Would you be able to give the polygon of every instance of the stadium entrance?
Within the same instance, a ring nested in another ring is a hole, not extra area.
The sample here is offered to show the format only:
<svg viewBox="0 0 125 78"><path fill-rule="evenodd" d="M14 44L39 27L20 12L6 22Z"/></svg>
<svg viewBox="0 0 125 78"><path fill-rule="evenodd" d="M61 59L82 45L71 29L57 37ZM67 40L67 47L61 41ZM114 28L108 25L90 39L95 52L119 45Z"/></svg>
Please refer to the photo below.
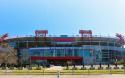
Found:
<svg viewBox="0 0 125 78"><path fill-rule="evenodd" d="M42 60L44 60L45 62L45 59L47 64L54 65L58 65L56 66L61 65L63 66L68 64L69 65L75 64L78 65L82 64L82 62L83 58L81 57L42 57L32 56L31 59L33 61ZM42 62L43 61L41 61L41 62Z"/></svg>

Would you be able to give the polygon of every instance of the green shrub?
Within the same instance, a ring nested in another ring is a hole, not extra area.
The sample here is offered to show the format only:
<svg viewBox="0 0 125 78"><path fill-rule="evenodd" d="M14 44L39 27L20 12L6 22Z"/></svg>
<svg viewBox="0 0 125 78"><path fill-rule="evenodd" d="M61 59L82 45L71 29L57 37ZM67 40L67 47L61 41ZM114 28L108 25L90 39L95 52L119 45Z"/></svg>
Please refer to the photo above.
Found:
<svg viewBox="0 0 125 78"><path fill-rule="evenodd" d="M19 70L23 70L23 67L18 67Z"/></svg>
<svg viewBox="0 0 125 78"><path fill-rule="evenodd" d="M32 67L27 67L28 70L32 70Z"/></svg>
<svg viewBox="0 0 125 78"><path fill-rule="evenodd" d="M69 67L66 67L65 70L70 70Z"/></svg>
<svg viewBox="0 0 125 78"><path fill-rule="evenodd" d="M81 70L86 70L86 67L81 67Z"/></svg>
<svg viewBox="0 0 125 78"><path fill-rule="evenodd" d="M111 67L106 67L106 69L111 69Z"/></svg>
<svg viewBox="0 0 125 78"><path fill-rule="evenodd" d="M103 70L103 67L98 67L98 70Z"/></svg>
<svg viewBox="0 0 125 78"><path fill-rule="evenodd" d="M114 69L119 69L119 67L114 67Z"/></svg>
<svg viewBox="0 0 125 78"><path fill-rule="evenodd" d="M41 67L36 67L36 70L41 70Z"/></svg>
<svg viewBox="0 0 125 78"><path fill-rule="evenodd" d="M90 70L95 70L95 67L90 67Z"/></svg>
<svg viewBox="0 0 125 78"><path fill-rule="evenodd" d="M77 67L73 67L72 70L77 70L78 68Z"/></svg>
<svg viewBox="0 0 125 78"><path fill-rule="evenodd" d="M14 70L14 67L10 67L10 70Z"/></svg>
<svg viewBox="0 0 125 78"><path fill-rule="evenodd" d="M123 69L125 69L125 67L120 68Z"/></svg>
<svg viewBox="0 0 125 78"><path fill-rule="evenodd" d="M6 68L7 67L2 67L2 70L5 70Z"/></svg>

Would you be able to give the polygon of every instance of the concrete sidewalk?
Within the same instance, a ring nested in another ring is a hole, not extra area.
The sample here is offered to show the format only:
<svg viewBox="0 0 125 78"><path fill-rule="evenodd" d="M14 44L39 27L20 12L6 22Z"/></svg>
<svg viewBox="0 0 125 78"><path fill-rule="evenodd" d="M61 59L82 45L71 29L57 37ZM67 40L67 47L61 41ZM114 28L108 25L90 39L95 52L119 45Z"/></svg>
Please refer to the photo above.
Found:
<svg viewBox="0 0 125 78"><path fill-rule="evenodd" d="M104 75L61 75L60 78L125 78L125 75L123 74L108 74ZM0 78L57 78L57 76L55 75L0 75Z"/></svg>

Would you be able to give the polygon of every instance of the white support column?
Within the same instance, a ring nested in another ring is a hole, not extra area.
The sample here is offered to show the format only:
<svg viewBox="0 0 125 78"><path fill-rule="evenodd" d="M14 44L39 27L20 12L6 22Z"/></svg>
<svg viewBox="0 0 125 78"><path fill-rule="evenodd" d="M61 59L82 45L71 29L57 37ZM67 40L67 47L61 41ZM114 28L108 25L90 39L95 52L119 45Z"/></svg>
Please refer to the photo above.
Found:
<svg viewBox="0 0 125 78"><path fill-rule="evenodd" d="M72 43L72 56L76 56L74 54L74 47Z"/></svg>
<svg viewBox="0 0 125 78"><path fill-rule="evenodd" d="M109 46L109 42L107 42L108 50L108 61L110 61L110 57Z"/></svg>
<svg viewBox="0 0 125 78"><path fill-rule="evenodd" d="M115 46L116 43L114 41L114 48L115 48L116 44ZM116 55L114 51L113 53L113 56L112 57ZM112 58L112 61L114 61L114 58ZM116 51L115 50L115 49L112 50Z"/></svg>
<svg viewBox="0 0 125 78"><path fill-rule="evenodd" d="M101 56L100 61L102 64L102 54L101 43L100 45L101 41L99 41L99 45L100 51L100 56Z"/></svg>
<svg viewBox="0 0 125 78"><path fill-rule="evenodd" d="M26 47L29 48L28 41L26 41Z"/></svg>

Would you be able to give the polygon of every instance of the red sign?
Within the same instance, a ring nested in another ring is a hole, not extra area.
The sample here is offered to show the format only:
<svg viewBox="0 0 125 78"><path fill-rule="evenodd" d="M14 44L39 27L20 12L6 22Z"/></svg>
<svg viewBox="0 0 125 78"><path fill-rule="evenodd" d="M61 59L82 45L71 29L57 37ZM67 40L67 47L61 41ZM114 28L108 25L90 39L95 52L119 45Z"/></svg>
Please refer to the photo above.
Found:
<svg viewBox="0 0 125 78"><path fill-rule="evenodd" d="M54 41L59 42L74 42L75 40L75 38L54 38Z"/></svg>
<svg viewBox="0 0 125 78"><path fill-rule="evenodd" d="M82 60L84 58L81 57L71 56L67 57L69 56L65 57L43 57L37 56L33 56L32 55L31 60Z"/></svg>

